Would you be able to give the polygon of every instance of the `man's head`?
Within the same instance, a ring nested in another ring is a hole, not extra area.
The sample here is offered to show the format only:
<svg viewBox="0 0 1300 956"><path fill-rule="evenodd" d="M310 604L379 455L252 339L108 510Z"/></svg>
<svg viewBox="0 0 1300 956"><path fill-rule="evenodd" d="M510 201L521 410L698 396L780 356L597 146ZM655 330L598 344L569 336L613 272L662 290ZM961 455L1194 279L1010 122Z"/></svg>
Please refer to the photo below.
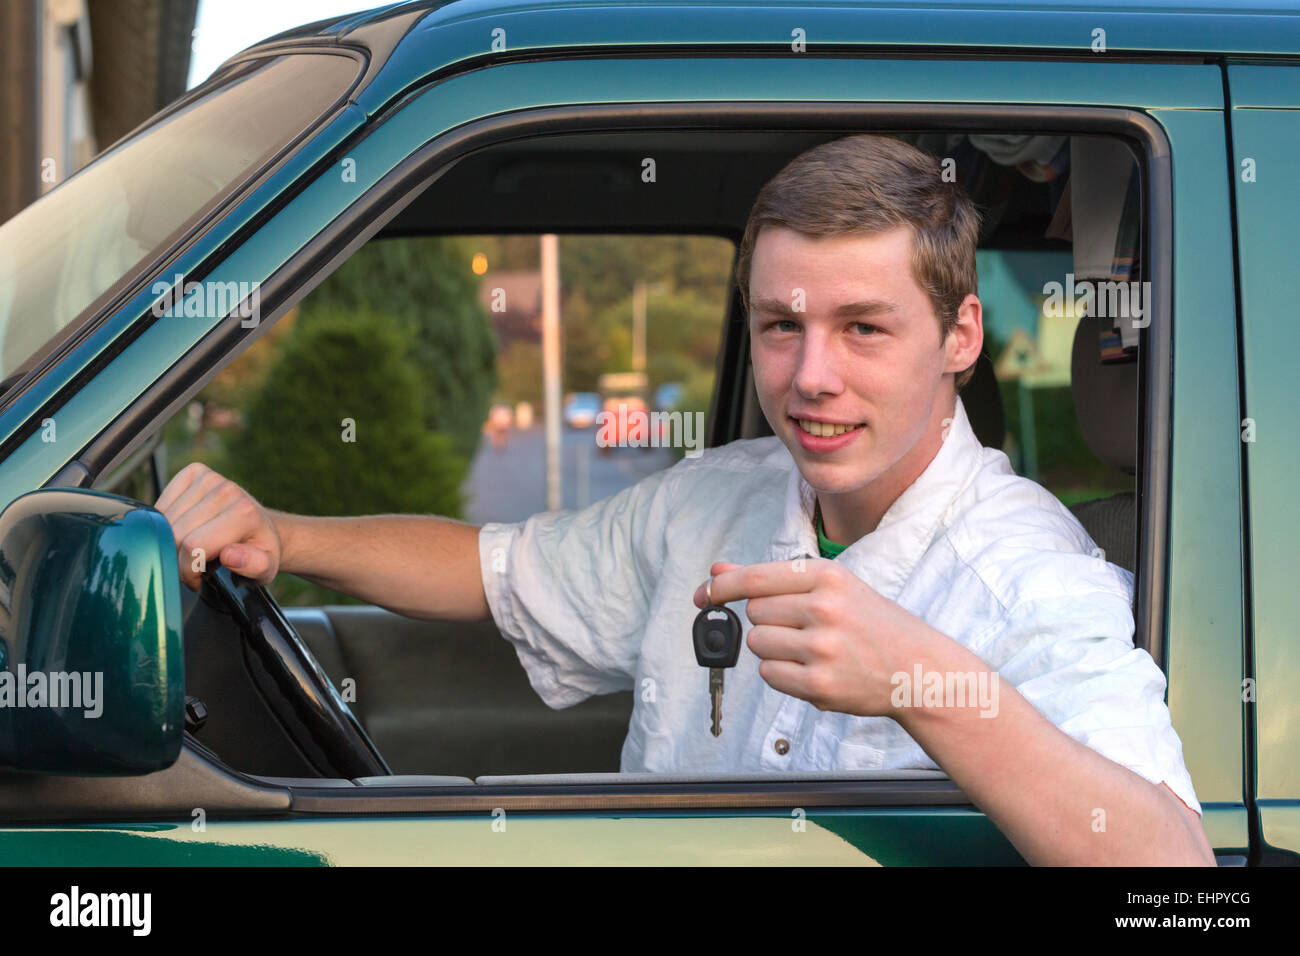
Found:
<svg viewBox="0 0 1300 956"><path fill-rule="evenodd" d="M813 487L830 494L847 494L869 485L897 496L938 451L942 418L951 413L954 393L969 379L984 340L975 266L979 215L960 185L945 181L938 159L903 142L884 136L854 135L824 144L799 155L761 189L740 248L737 277L749 324L756 389L764 413ZM821 437L822 426L801 427L800 420L860 426L838 438Z"/></svg>

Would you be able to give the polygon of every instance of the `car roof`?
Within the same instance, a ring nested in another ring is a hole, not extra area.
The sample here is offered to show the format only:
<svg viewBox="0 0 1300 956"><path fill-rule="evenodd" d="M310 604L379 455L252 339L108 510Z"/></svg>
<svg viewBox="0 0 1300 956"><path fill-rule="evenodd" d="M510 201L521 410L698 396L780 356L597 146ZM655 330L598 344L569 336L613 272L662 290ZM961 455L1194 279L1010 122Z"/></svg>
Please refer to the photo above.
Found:
<svg viewBox="0 0 1300 956"><path fill-rule="evenodd" d="M372 63L356 99L363 108L377 109L418 82L438 74L540 52L570 53L602 48L612 53L646 53L656 47L687 46L720 54L790 52L792 31L802 28L810 51L850 54L856 51L919 52L928 55L1043 55L1124 58L1142 56L1202 58L1232 55L1268 59L1300 56L1300 8L1295 0L1250 0L1238 6L1215 0L1141 0L1136 4L1082 0L1000 0L983 3L966 0L853 0L709 0L633 0L415 0L307 24L265 40L244 52L290 43L361 45L371 51ZM1105 30L1105 53L1092 51L1097 29ZM504 51L490 49L497 29L504 31Z"/></svg>

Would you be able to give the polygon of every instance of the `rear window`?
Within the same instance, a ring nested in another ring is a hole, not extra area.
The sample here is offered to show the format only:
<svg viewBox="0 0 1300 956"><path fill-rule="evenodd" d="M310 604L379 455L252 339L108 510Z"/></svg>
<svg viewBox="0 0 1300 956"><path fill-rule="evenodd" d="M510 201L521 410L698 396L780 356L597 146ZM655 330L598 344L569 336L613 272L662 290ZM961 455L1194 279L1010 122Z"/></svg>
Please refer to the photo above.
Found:
<svg viewBox="0 0 1300 956"><path fill-rule="evenodd" d="M181 234L243 184L344 94L357 74L357 62L344 56L296 54L254 61L236 68L230 77L207 94L120 144L0 227L0 380L11 378L43 357L82 314L98 304L126 277L153 260Z"/></svg>

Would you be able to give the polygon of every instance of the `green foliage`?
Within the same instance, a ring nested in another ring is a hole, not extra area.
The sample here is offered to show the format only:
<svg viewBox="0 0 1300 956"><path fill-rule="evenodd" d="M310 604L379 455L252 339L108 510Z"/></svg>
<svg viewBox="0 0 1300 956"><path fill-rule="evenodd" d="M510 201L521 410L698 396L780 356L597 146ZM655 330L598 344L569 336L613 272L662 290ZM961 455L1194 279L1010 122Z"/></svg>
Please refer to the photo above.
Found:
<svg viewBox="0 0 1300 956"><path fill-rule="evenodd" d="M463 237L424 237L368 242L302 302L300 324L309 327L324 316L370 310L388 318L403 335L403 350L417 369L422 421L426 429L450 436L458 453L469 460L475 452L496 382L496 344L487 313L477 299L478 280L469 269L472 243Z"/></svg>
<svg viewBox="0 0 1300 956"><path fill-rule="evenodd" d="M1071 388L1067 387L1033 389L1031 396L1039 473L1037 480L1067 503L1107 495L1116 491L1133 489L1133 478L1097 459L1088 446L1079 426ZM1019 384L1015 381L999 382L1007 430L1017 450L1022 442ZM1023 473L1023 466L1013 459Z"/></svg>
<svg viewBox="0 0 1300 956"><path fill-rule="evenodd" d="M675 292L694 294L713 303L724 303L734 252L731 242L715 237L703 236L619 236L615 242L608 236L561 236L560 245L560 262L567 292L570 285L581 285L593 307L600 308L626 299L637 280L667 279ZM722 313L719 305L710 318L716 322Z"/></svg>
<svg viewBox="0 0 1300 956"><path fill-rule="evenodd" d="M356 515L395 512L431 513L459 517L463 504L460 488L468 466L448 436L427 431L420 409L424 390L406 355L405 336L386 318L365 310L333 315L322 313L289 336L280 357L245 407L245 427L230 437L227 450L227 475L269 507L311 515ZM355 440L345 440L346 419L355 421Z"/></svg>
<svg viewBox="0 0 1300 956"><path fill-rule="evenodd" d="M606 311L597 316L581 286L572 289L565 298L563 318L563 375L565 391L596 391L599 378L604 372L627 369L630 360L630 331L624 328L618 337L619 319ZM620 321L622 326L630 326L630 313Z"/></svg>
<svg viewBox="0 0 1300 956"><path fill-rule="evenodd" d="M536 408L541 408L543 390L542 379L542 348L536 343L521 341L511 342L503 351L499 363L500 378L498 387L494 396L495 400L513 405L522 401L533 403Z"/></svg>
<svg viewBox="0 0 1300 956"><path fill-rule="evenodd" d="M595 391L600 374L631 370L633 290L638 280L651 282L652 290L647 298L647 361L651 387L670 381L684 381L696 368L712 369L725 308L734 249L729 241L711 236L561 235L559 252L563 307L563 391ZM527 271L539 268L538 236L469 236L468 248L484 253L492 270ZM504 366L520 372L527 356L523 350L503 364L499 401L540 401L540 373L534 395L531 379L513 384ZM537 358L540 364L540 344L535 342Z"/></svg>
<svg viewBox="0 0 1300 956"><path fill-rule="evenodd" d="M1029 398L1032 404L1038 471L1036 480L1068 505L1077 501L1103 497L1118 491L1133 489L1133 478L1096 458L1087 444L1080 429L1071 388L1065 387L1033 389ZM1022 448L1021 399L1018 380L999 381L1007 434L1007 450L1014 466L1023 474ZM985 352L995 364L1005 350L1007 341L993 334L990 328L991 308L985 306Z"/></svg>
<svg viewBox="0 0 1300 956"><path fill-rule="evenodd" d="M683 416L699 413L703 415L702 421L707 423L713 391L713 369L698 368L684 380L684 389L673 410L682 412ZM677 459L683 458L687 450L683 447L673 447L673 456ZM692 436L697 435L702 447L708 436L703 434L692 425Z"/></svg>

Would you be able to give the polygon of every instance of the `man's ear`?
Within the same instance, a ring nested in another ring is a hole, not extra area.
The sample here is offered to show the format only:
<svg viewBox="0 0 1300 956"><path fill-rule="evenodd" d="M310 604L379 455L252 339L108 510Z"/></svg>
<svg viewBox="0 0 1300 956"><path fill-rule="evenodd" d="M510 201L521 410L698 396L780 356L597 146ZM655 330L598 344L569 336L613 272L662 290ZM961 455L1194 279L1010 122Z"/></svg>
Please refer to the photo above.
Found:
<svg viewBox="0 0 1300 956"><path fill-rule="evenodd" d="M945 373L962 371L975 364L979 357L983 346L982 306L976 294L968 294L958 309L957 320L945 339L946 356Z"/></svg>

